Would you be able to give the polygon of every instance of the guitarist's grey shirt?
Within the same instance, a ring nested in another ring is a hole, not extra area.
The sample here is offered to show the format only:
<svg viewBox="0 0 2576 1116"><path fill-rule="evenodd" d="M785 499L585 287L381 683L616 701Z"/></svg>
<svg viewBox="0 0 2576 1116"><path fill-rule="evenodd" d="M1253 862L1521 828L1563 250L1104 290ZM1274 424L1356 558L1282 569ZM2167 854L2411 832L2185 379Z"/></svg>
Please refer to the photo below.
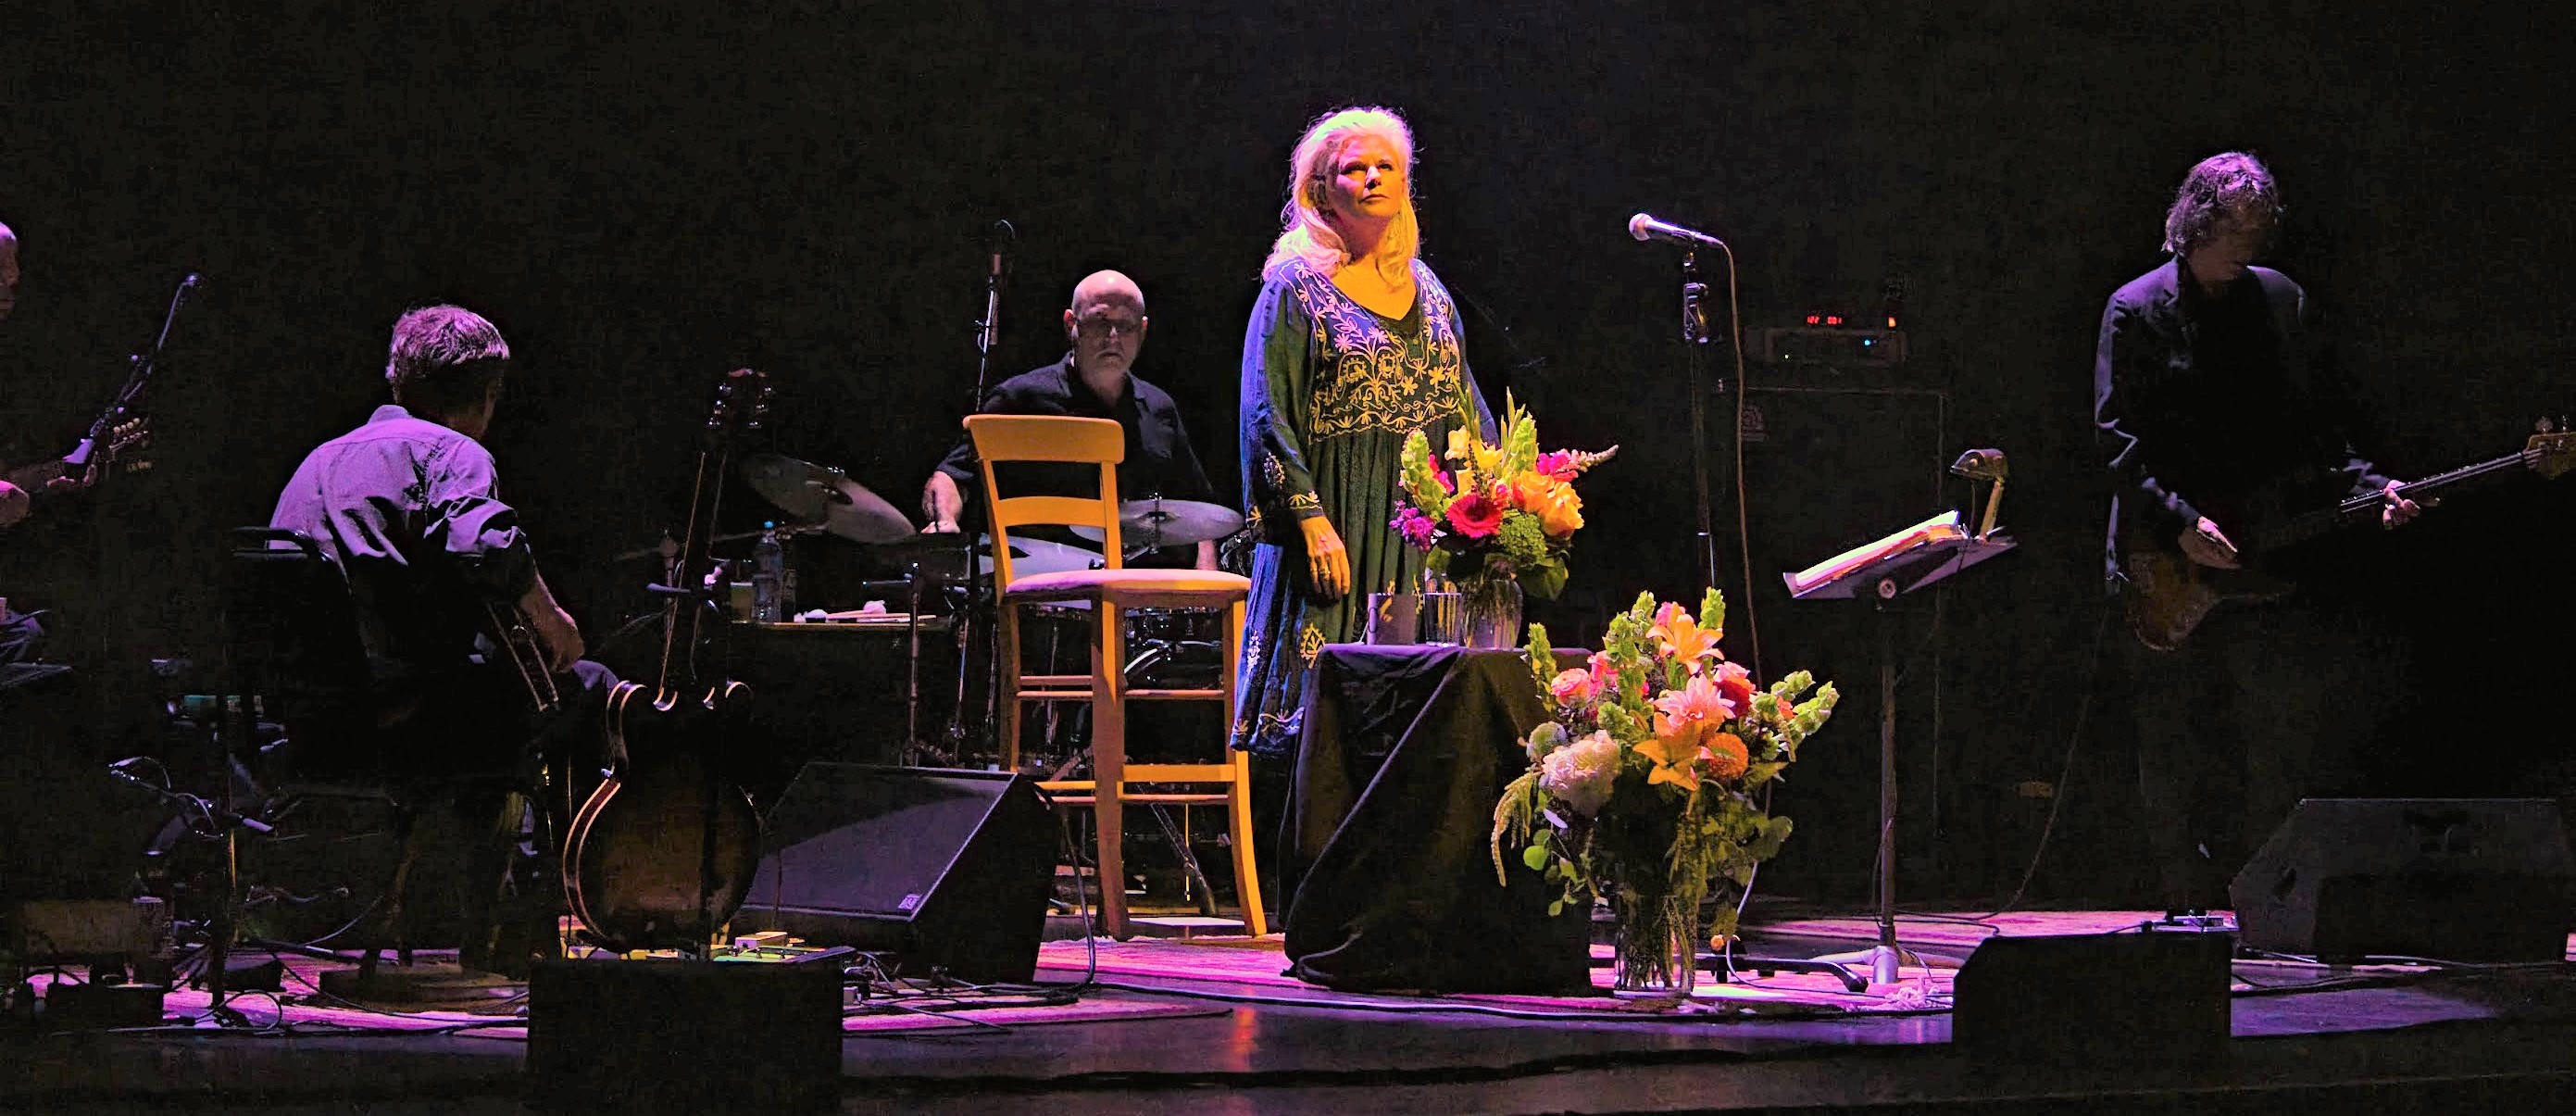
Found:
<svg viewBox="0 0 2576 1116"><path fill-rule="evenodd" d="M2123 529L2142 533L2132 544L2164 547L2205 514L2233 534L2244 528L2228 521L2239 500L2272 485L2314 486L2325 500L2377 490L2390 480L2354 450L2351 394L2320 353L2311 309L2300 286L2272 268L2251 267L2216 295L2203 294L2186 281L2179 257L2123 285L2108 301L2099 333L2095 374L2095 423L2112 479L2105 576L2118 580Z"/></svg>
<svg viewBox="0 0 2576 1116"><path fill-rule="evenodd" d="M456 430L413 416L398 405L379 406L365 424L312 450L281 493L269 525L309 535L348 580L366 653L379 685L465 668L482 618L481 601L514 601L530 587L535 563L514 509L500 499L494 460L486 447Z"/></svg>

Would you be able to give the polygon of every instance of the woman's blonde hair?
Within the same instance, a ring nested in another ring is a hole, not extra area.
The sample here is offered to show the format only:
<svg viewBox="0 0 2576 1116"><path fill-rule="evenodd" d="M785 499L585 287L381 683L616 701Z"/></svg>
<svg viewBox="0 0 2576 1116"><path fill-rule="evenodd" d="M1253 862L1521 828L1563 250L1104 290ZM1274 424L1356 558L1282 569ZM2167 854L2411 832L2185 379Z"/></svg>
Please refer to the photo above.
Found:
<svg viewBox="0 0 2576 1116"><path fill-rule="evenodd" d="M1293 261L1302 260L1327 277L1339 271L1349 254L1342 237L1328 220L1329 205L1324 194L1334 170L1328 163L1349 139L1361 136L1378 136L1395 149L1406 176L1406 190L1399 213L1387 231L1381 258L1397 261L1388 278L1392 281L1409 269L1419 250L1419 235L1412 192L1413 142L1409 127L1395 111L1377 107L1352 107L1329 112L1311 123L1292 152L1288 199L1282 210L1283 227L1262 269L1266 279Z"/></svg>

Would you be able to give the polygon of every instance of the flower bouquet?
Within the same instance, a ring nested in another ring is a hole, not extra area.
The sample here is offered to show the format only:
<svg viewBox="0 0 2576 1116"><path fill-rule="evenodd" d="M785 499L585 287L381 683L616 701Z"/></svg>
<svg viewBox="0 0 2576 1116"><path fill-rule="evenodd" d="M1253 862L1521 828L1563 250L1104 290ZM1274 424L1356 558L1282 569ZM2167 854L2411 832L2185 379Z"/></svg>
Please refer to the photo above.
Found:
<svg viewBox="0 0 2576 1116"><path fill-rule="evenodd" d="M1542 626L1530 627L1529 660L1552 717L1525 738L1531 767L1506 788L1495 810L1491 846L1498 878L1505 876L1505 849L1563 889L1550 914L1596 897L1610 900L1620 924L1619 987L1686 996L1693 981L1703 902L1720 879L1747 887L1757 864L1776 854L1791 831L1790 818L1771 816L1753 792L1782 776L1803 741L1824 724L1839 698L1835 687L1799 670L1763 689L1719 651L1724 598L1712 588L1697 616L1645 594L1609 624L1604 647L1583 666L1560 671ZM1735 933L1735 909L1721 903L1704 929L1720 939Z"/></svg>
<svg viewBox="0 0 2576 1116"><path fill-rule="evenodd" d="M1524 589L1543 598L1554 598L1564 587L1572 533L1583 526L1582 503L1571 484L1577 476L1618 452L1538 451L1535 421L1508 395L1498 443L1483 442L1471 398L1461 392L1461 420L1436 458L1424 432L1413 431L1402 445L1397 510L1390 524L1408 543L1427 553L1429 570L1457 583L1467 598L1467 614L1508 612L1503 623L1486 625L1503 633L1493 645L1507 647L1518 640L1519 594Z"/></svg>

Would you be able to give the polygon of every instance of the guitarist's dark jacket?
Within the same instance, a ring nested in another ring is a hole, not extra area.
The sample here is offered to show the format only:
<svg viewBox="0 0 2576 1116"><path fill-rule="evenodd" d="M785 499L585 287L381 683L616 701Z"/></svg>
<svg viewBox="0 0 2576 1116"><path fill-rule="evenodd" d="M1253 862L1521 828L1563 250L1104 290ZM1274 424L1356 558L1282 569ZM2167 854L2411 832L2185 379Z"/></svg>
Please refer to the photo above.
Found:
<svg viewBox="0 0 2576 1116"><path fill-rule="evenodd" d="M2270 517L2377 490L2389 480L2354 449L2351 396L2320 352L2309 306L2298 283L2269 268L2250 267L2219 294L2208 295L2186 280L2179 257L2123 285L2108 301L2100 327L2095 375L2095 423L2112 477L2106 575L2117 580L2123 546L2165 547L2204 514L2239 541Z"/></svg>

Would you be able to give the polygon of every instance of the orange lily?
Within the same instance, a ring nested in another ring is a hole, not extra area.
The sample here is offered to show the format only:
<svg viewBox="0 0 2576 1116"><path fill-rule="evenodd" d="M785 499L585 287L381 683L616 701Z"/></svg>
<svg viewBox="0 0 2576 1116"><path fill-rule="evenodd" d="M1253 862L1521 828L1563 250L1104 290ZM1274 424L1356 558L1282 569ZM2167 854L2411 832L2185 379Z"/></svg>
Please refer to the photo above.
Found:
<svg viewBox="0 0 2576 1116"><path fill-rule="evenodd" d="M1635 745L1635 751L1655 764L1648 777L1649 785L1667 783L1695 793L1699 782L1697 767L1701 761L1709 757L1708 751L1698 743L1700 731L1695 724L1674 735L1657 737Z"/></svg>
<svg viewBox="0 0 2576 1116"><path fill-rule="evenodd" d="M1702 629L1692 616L1674 603L1666 602L1656 613L1655 622L1648 632L1663 654L1682 662L1691 673L1699 673L1705 659L1719 657L1718 641L1722 635L1722 629Z"/></svg>

